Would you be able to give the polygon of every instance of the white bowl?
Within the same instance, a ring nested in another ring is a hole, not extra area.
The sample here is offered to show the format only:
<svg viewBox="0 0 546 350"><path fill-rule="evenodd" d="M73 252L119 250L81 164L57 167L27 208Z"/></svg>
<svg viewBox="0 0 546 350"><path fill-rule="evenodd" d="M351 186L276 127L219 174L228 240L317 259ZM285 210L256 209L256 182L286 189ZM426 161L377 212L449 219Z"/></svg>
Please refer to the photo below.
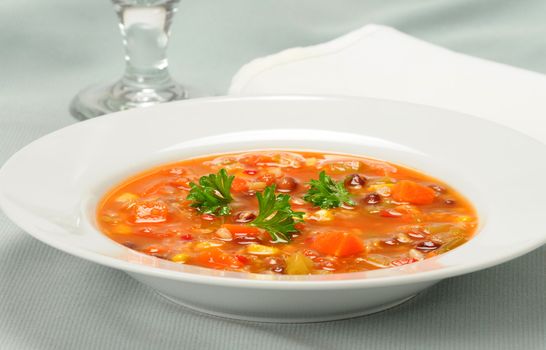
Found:
<svg viewBox="0 0 546 350"><path fill-rule="evenodd" d="M543 221L545 208L546 146L513 130L476 118L428 107L361 98L305 97L280 97L199 99L122 112L69 126L33 142L13 156L0 171L0 204L5 213L19 226L41 241L73 255L124 271L172 300L197 310L217 315L249 320L280 322L306 322L338 319L367 314L395 306L442 279L490 267L521 255L544 244L546 237ZM110 240L97 230L94 213L97 202L107 189L131 174L159 164L205 154L263 148L312 149L370 156L414 167L452 184L476 205L481 223L475 238L451 252L418 263L376 271L324 276L273 276L220 271L176 264L132 251Z"/></svg>

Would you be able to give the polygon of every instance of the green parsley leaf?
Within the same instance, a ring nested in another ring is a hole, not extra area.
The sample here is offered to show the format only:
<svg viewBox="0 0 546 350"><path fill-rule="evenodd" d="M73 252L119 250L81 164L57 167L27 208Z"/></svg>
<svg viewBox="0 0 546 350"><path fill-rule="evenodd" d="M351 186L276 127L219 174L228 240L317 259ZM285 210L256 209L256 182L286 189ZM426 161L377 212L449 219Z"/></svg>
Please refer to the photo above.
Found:
<svg viewBox="0 0 546 350"><path fill-rule="evenodd" d="M350 198L350 194L345 187L343 181L334 182L332 178L325 173L325 171L321 171L319 175L319 180L310 180L310 188L307 193L303 196L303 200L323 209L328 209L340 207L342 204L355 205L355 202Z"/></svg>
<svg viewBox="0 0 546 350"><path fill-rule="evenodd" d="M275 185L271 185L266 187L262 193L256 193L259 205L259 214L249 225L263 229L268 232L271 237L273 242L278 243L285 243L290 241L292 237L292 233L299 232L295 227L296 223L303 221L304 212L294 212L291 207L289 201L291 196L284 194L275 195Z"/></svg>
<svg viewBox="0 0 546 350"><path fill-rule="evenodd" d="M211 214L221 216L230 214L230 209L228 204L233 201L230 191L231 185L234 179L234 176L228 176L226 169L222 169L216 174L211 174L200 177L198 185L192 182L190 184L191 189L187 199L194 202L190 205L195 208L200 212L204 214Z"/></svg>

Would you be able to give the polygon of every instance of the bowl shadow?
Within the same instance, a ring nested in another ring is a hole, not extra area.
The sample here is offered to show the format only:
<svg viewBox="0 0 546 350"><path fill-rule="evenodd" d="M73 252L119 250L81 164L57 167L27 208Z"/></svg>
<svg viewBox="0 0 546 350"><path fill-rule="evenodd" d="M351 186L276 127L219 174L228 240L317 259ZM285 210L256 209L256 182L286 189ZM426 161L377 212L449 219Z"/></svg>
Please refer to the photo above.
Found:
<svg viewBox="0 0 546 350"><path fill-rule="evenodd" d="M493 346L497 349L544 349L546 342L546 302L544 292L546 288L546 246L511 262L479 272L447 280L427 290L408 302L390 310L359 318L315 324L270 324L228 320L188 311L169 302L122 272L85 261L55 250L31 238L15 227L9 227L10 239L0 244L0 348L65 349L150 349L154 348L171 349L345 349L368 348L411 349L474 349Z"/></svg>

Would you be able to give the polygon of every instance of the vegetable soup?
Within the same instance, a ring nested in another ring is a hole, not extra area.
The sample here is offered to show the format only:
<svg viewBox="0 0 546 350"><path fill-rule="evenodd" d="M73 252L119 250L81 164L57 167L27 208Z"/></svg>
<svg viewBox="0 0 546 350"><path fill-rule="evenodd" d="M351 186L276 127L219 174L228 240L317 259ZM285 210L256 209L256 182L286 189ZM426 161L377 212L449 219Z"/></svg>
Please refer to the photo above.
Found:
<svg viewBox="0 0 546 350"><path fill-rule="evenodd" d="M409 264L447 252L466 242L475 232L478 220L472 205L452 187L438 180L409 168L379 160L352 155L311 152L271 150L209 156L191 159L158 167L133 177L118 185L103 198L98 207L97 218L100 229L111 239L137 251L174 262L223 270L287 275L343 273L379 269Z"/></svg>

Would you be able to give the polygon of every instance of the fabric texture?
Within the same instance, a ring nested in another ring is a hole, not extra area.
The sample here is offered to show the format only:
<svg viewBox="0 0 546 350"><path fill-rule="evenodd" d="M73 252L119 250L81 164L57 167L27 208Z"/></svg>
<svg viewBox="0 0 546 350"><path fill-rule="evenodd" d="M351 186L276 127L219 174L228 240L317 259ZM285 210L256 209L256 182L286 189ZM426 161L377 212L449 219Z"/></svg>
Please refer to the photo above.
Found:
<svg viewBox="0 0 546 350"><path fill-rule="evenodd" d="M0 349L396 349L454 349L517 349L542 350L546 348L546 247L541 248L525 256L493 268L444 281L397 308L363 318L316 324L266 324L232 321L199 314L172 304L121 272L81 260L51 248L31 238L0 213ZM546 2L539 0L433 0L428 1L398 0L343 0L335 2L323 0L232 0L182 1L180 12L175 19L170 54L172 71L178 79L213 93L225 93L231 77L240 66L252 59L290 47L314 44L336 37L369 22L384 23L437 44L469 54L546 72L546 20ZM45 134L75 122L68 114L67 107L75 92L92 82L115 78L122 70L122 50L112 10L107 1L76 2L67 0L53 0L45 2L5 0L0 6L0 158L0 164L24 145Z"/></svg>
<svg viewBox="0 0 546 350"><path fill-rule="evenodd" d="M361 96L401 101L438 107L484 118L513 128L546 143L546 105L543 101L546 88L546 77L542 74L454 52L403 33L387 26L369 24L328 42L305 47L290 48L279 53L256 59L245 65L236 73L227 94L238 96L292 94L303 94Z"/></svg>

